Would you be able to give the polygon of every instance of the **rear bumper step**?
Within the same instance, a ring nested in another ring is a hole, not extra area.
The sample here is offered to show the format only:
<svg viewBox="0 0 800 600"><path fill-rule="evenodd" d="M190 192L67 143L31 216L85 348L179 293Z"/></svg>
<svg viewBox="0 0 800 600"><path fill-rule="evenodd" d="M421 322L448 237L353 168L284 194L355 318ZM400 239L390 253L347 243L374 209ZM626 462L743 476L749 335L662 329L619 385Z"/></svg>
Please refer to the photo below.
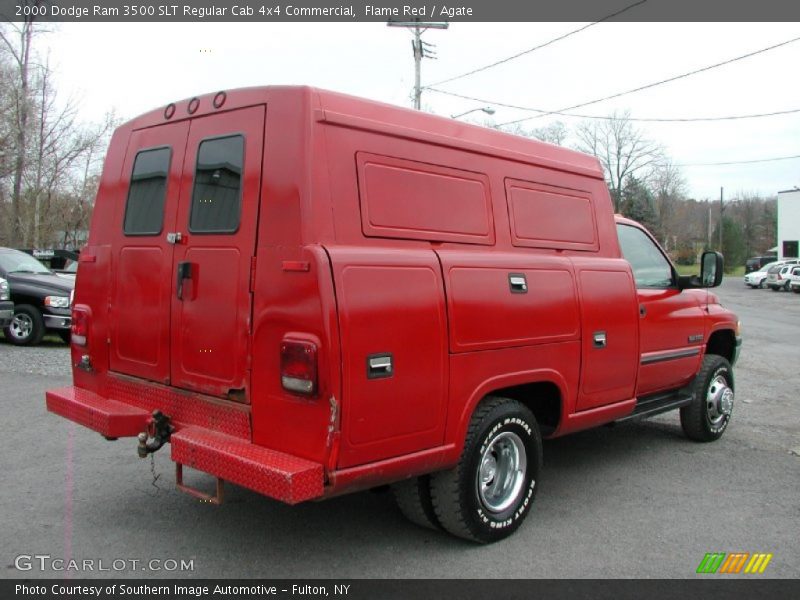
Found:
<svg viewBox="0 0 800 600"><path fill-rule="evenodd" d="M172 460L179 464L206 472L220 479L245 487L262 494L290 504L321 497L323 493L324 477L322 465L297 457L258 446L234 437L197 427L188 427L172 434L170 439Z"/></svg>
<svg viewBox="0 0 800 600"><path fill-rule="evenodd" d="M135 436L146 429L150 415L147 411L122 402L106 398L90 391L72 386L46 391L47 410L95 431L105 436L114 438Z"/></svg>
<svg viewBox="0 0 800 600"><path fill-rule="evenodd" d="M178 464L211 474L219 479L236 484L272 498L291 504L322 497L324 489L324 473L322 464L252 444L249 440L198 426L188 425L182 427L177 423L179 429L170 435L171 457ZM136 436L147 429L151 416L147 410L122 402L106 398L88 390L70 386L48 391L46 397L48 410L110 438ZM180 480L179 487L186 489Z"/></svg>

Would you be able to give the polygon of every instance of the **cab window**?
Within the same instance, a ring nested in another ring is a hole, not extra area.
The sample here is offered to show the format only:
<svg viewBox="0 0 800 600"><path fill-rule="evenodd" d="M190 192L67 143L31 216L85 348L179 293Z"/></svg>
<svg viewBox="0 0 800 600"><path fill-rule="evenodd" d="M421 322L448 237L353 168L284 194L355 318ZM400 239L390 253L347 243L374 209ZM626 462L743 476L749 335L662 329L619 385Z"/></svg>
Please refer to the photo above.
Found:
<svg viewBox="0 0 800 600"><path fill-rule="evenodd" d="M624 258L631 264L637 288L665 288L673 285L673 275L671 265L657 246L642 230L632 226L621 224L617 226L619 240Z"/></svg>

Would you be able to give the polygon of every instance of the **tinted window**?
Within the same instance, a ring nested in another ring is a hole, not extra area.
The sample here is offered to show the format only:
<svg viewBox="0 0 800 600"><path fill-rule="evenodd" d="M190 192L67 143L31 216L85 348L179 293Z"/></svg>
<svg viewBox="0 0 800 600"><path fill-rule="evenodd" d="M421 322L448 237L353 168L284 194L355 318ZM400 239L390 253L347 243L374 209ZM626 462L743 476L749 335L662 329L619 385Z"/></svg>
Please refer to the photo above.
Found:
<svg viewBox="0 0 800 600"><path fill-rule="evenodd" d="M134 162L124 220L124 234L129 235L156 235L160 233L162 228L167 179L170 164L171 148L160 148L138 152Z"/></svg>
<svg viewBox="0 0 800 600"><path fill-rule="evenodd" d="M672 285L672 269L670 264L652 240L642 231L632 226L618 225L618 233L623 257L631 263L636 284L638 288L664 288Z"/></svg>
<svg viewBox="0 0 800 600"><path fill-rule="evenodd" d="M241 180L244 146L244 138L240 135L203 141L199 146L189 228L193 233L232 233L238 229L240 216Z"/></svg>

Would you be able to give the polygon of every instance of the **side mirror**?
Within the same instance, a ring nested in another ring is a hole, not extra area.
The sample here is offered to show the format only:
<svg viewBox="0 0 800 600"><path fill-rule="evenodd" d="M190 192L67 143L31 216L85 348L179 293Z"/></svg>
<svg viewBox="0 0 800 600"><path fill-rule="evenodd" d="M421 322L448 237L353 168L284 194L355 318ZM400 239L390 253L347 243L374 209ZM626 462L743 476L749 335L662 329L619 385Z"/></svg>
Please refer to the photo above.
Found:
<svg viewBox="0 0 800 600"><path fill-rule="evenodd" d="M723 278L723 271L724 263L722 254L714 251L707 251L702 254L701 263L701 272L700 277L701 287L709 288L719 286Z"/></svg>

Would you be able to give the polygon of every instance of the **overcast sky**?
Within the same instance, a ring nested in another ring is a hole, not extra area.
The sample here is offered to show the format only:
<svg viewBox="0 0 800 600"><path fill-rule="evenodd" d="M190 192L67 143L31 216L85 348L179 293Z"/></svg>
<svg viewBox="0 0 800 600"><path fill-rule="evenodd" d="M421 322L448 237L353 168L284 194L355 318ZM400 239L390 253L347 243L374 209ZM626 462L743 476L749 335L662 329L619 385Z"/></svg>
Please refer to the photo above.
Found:
<svg viewBox="0 0 800 600"><path fill-rule="evenodd" d="M135 24L65 23L40 40L40 46L49 48L51 64L56 68L60 92L78 99L85 120L97 120L112 107L124 119L179 99L221 89L274 84L307 84L410 107L413 82L413 63L410 32L380 23L279 24L225 24L221 23ZM448 91L516 105L555 110L678 75L800 36L800 24L681 24L601 23L569 38L495 68L440 86ZM576 110L581 114L606 115L615 110L630 110L633 117L650 118L708 117L772 112L800 108L800 41L685 79ZM663 144L676 164L687 164L747 160L800 155L800 112L784 116L720 122L638 124L651 138ZM512 55L582 26L578 23L454 23L445 31L429 30L423 39L436 45L438 60L423 60L423 84L435 82ZM800 159L746 165L682 167L692 197L717 199L722 185L727 198L744 191L769 195L800 185ZM444 117L478 107L477 103L428 92L422 96L426 108ZM501 123L533 114L495 106L494 122ZM552 116L527 121L529 128L547 125ZM579 119L560 117L569 127Z"/></svg>

